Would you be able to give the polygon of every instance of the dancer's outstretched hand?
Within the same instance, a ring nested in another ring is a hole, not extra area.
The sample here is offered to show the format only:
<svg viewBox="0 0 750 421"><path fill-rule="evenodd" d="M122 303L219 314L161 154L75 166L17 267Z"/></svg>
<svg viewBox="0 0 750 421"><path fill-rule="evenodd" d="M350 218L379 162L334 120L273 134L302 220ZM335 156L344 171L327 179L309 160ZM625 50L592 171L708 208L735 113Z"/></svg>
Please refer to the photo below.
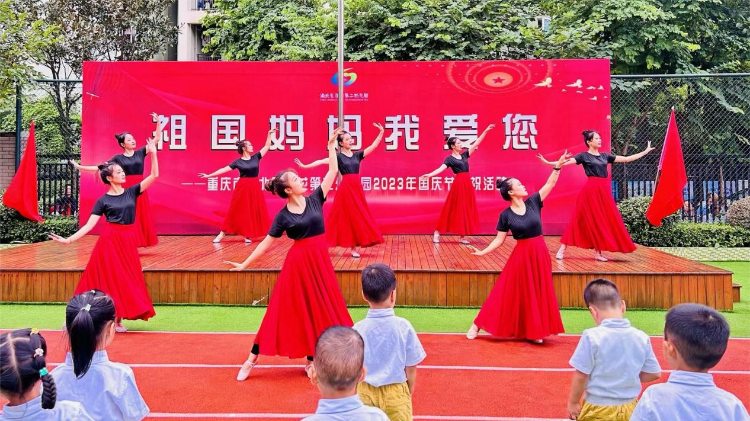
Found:
<svg viewBox="0 0 750 421"><path fill-rule="evenodd" d="M383 132L384 130L384 126L382 124L378 123L373 123L374 126L379 129L379 131Z"/></svg>
<svg viewBox="0 0 750 421"><path fill-rule="evenodd" d="M474 251L470 254L478 256L482 256L484 255L481 250L480 250L476 247L472 245L467 245Z"/></svg>
<svg viewBox="0 0 750 421"><path fill-rule="evenodd" d="M565 164L565 163L572 155L565 150L563 154L561 155L556 164L557 169L558 168L562 168L560 167Z"/></svg>
<svg viewBox="0 0 750 421"><path fill-rule="evenodd" d="M328 145L330 146L334 145L339 135L344 133L345 131L342 127L338 127L331 133L331 137L329 138Z"/></svg>
<svg viewBox="0 0 750 421"><path fill-rule="evenodd" d="M655 148L651 146L651 141L648 141L646 149L646 153L649 153L655 149Z"/></svg>
<svg viewBox="0 0 750 421"><path fill-rule="evenodd" d="M209 175L206 173L200 173L198 174L199 178L204 178L202 179L209 178Z"/></svg>
<svg viewBox="0 0 750 421"><path fill-rule="evenodd" d="M540 153L535 156L541 161L541 162L547 165L553 165L554 163L545 159L541 153Z"/></svg>
<svg viewBox="0 0 750 421"><path fill-rule="evenodd" d="M303 164L299 158L295 158L294 160L295 164L302 168L307 168L305 164Z"/></svg>
<svg viewBox="0 0 750 421"><path fill-rule="evenodd" d="M146 142L147 142L147 149L150 154L152 153L156 153L157 151L157 147L153 138L148 138Z"/></svg>
<svg viewBox="0 0 750 421"><path fill-rule="evenodd" d="M224 264L229 264L233 266L234 267L228 270L232 271L241 271L245 269L246 268L242 265L244 264L224 260L226 261L221 262Z"/></svg>
<svg viewBox="0 0 750 421"><path fill-rule="evenodd" d="M495 128L497 126L494 124L490 124L490 126L489 124L485 130L485 132L487 132Z"/></svg>
<svg viewBox="0 0 750 421"><path fill-rule="evenodd" d="M71 243L71 240L67 238L62 237L53 233L50 233L49 235L49 239L59 242L66 245Z"/></svg>

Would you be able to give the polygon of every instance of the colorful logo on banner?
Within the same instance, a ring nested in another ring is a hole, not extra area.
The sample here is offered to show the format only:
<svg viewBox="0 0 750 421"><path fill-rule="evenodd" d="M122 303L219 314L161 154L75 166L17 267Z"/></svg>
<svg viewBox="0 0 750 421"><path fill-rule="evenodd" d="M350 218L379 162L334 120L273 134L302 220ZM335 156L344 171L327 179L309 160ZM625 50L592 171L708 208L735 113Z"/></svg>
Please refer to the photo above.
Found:
<svg viewBox="0 0 750 421"><path fill-rule="evenodd" d="M344 86L349 86L353 84L357 79L357 74L353 72L348 73L346 72L352 69L350 68L346 68L348 69L344 69ZM331 83L338 86L338 72L333 75L331 79Z"/></svg>

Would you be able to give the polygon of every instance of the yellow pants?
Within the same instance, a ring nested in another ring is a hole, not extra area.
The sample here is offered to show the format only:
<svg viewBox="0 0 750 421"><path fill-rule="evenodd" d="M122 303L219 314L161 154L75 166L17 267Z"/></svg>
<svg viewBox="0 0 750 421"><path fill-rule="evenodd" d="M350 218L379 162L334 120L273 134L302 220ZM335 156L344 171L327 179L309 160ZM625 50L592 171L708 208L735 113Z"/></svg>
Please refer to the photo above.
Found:
<svg viewBox="0 0 750 421"><path fill-rule="evenodd" d="M365 405L376 407L384 411L391 421L412 421L412 404L410 391L406 382L387 385L376 387L362 381L358 386L358 393L360 398Z"/></svg>
<svg viewBox="0 0 750 421"><path fill-rule="evenodd" d="M637 403L637 399L634 400L625 404L617 405L594 405L584 400L581 412L576 420L581 421L629 421Z"/></svg>

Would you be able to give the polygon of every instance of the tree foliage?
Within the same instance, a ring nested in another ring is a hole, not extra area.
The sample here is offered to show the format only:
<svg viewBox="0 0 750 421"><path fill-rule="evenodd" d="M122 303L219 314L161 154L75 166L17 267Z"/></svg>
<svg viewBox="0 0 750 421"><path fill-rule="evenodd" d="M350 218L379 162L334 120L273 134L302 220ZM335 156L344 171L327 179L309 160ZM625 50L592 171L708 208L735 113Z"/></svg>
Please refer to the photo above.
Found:
<svg viewBox="0 0 750 421"><path fill-rule="evenodd" d="M59 41L58 35L58 27L40 19L35 19L28 13L14 0L0 0L0 97L4 98L13 95L16 85L26 83L37 73L33 71L32 61L40 58L42 49L50 47Z"/></svg>

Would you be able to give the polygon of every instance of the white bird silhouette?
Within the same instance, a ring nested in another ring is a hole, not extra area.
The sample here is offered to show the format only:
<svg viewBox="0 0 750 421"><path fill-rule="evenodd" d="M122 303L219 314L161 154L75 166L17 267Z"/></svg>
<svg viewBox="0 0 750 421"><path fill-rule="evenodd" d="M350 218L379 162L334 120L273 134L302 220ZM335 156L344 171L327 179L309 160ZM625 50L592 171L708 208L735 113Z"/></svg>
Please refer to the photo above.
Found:
<svg viewBox="0 0 750 421"><path fill-rule="evenodd" d="M552 79L551 77L547 77L546 79L541 82L534 85L534 86L541 87L548 87L548 88L552 87Z"/></svg>
<svg viewBox="0 0 750 421"><path fill-rule="evenodd" d="M597 89L597 88L593 86L590 86L585 89L590 90Z"/></svg>
<svg viewBox="0 0 750 421"><path fill-rule="evenodd" d="M582 81L581 79L577 79L575 83L567 85L566 85L567 87L582 88Z"/></svg>
<svg viewBox="0 0 750 421"><path fill-rule="evenodd" d="M562 92L567 92L567 90L566 89L562 89Z"/></svg>
<svg viewBox="0 0 750 421"><path fill-rule="evenodd" d="M598 90L604 90L604 88L601 84L598 88Z"/></svg>
<svg viewBox="0 0 750 421"><path fill-rule="evenodd" d="M597 99L597 97L595 96L591 98L588 99L596 101Z"/></svg>
<svg viewBox="0 0 750 421"><path fill-rule="evenodd" d="M576 93L582 94L584 92L582 91L577 90Z"/></svg>

